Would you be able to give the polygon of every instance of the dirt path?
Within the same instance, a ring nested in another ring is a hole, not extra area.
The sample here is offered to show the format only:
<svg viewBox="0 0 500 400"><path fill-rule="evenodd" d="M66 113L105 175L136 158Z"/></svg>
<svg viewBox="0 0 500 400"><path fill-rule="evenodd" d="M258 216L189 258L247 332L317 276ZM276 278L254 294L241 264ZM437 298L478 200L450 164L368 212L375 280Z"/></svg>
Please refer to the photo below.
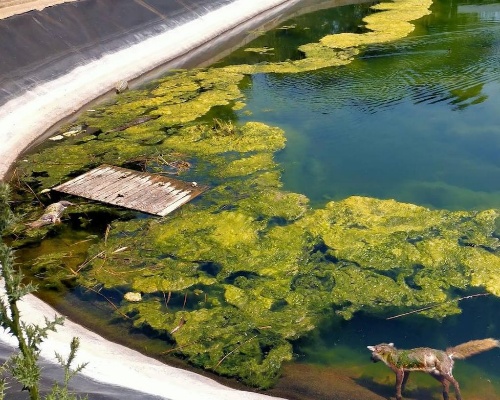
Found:
<svg viewBox="0 0 500 400"><path fill-rule="evenodd" d="M11 16L27 12L33 10L41 10L47 7L67 2L75 1L77 0L0 0L0 19L7 18Z"/></svg>

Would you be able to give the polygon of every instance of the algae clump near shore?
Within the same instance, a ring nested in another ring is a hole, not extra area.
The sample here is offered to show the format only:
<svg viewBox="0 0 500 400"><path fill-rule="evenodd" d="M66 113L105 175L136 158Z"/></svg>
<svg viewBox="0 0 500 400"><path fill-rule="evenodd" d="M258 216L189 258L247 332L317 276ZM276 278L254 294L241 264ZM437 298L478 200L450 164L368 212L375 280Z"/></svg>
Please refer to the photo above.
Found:
<svg viewBox="0 0 500 400"><path fill-rule="evenodd" d="M276 215L286 215L289 204L285 195L273 204L277 212L259 215L239 207L239 201L232 202L233 210L219 212L220 202L207 209L194 209L174 216L165 221L152 220L138 224L140 231L129 237L125 236L120 222L114 222L106 245L100 244L90 249L91 254L106 252L106 258L95 262L79 278L84 285L122 292L133 291L143 292L143 302L137 303L123 302L120 311L130 316L137 327L147 326L170 337L176 350L195 365L226 375L239 377L248 384L268 388L279 374L281 362L292 357L292 343L318 326L324 318L350 318L357 312L385 315L435 304L423 314L433 318L441 318L460 311L457 303L452 301L454 291L483 287L495 295L500 295L500 287L495 279L500 266L496 228L497 213L492 211L478 213L437 211L393 201L356 197L328 204L325 209L289 212L293 217L278 224L272 223ZM136 249L114 255L113 250L122 246ZM243 195L248 194L242 185L239 189ZM296 203L293 208L306 206Z"/></svg>
<svg viewBox="0 0 500 400"><path fill-rule="evenodd" d="M35 263L49 282L71 276L72 282L116 299L117 316L127 316L132 326L162 335L171 346L171 351L194 365L227 376L236 377L250 385L267 389L278 379L282 362L292 359L294 341L307 335L328 318L350 319L357 311L384 316L431 305L422 315L435 319L461 312L454 298L455 291L483 288L496 296L500 295L497 210L478 212L433 210L392 200L352 197L312 210L305 195L282 190L280 167L273 156L287 144L284 130L256 121L238 124L236 112L243 104L242 86L248 84L252 73L305 71L349 62L362 45L396 39L408 33L407 24L389 39L384 35L365 40L363 34L342 46L327 39L300 47L306 58L291 62L176 72L139 90L119 95L114 104L85 113L76 124L95 127L94 133L83 134L29 156L28 161L19 165L19 176L34 190L46 189L105 162L165 174L176 173L181 179L203 181L212 187L202 197L163 219L141 218L112 221L103 240L91 242L85 262L64 271L68 251L39 256ZM80 230L94 205L81 205L67 211L74 226ZM427 14L428 3L421 3L416 12L414 2L395 2L408 7L407 17L396 17L405 21ZM45 233L49 242L58 235L57 227L49 227ZM33 218L38 210L25 206L26 219ZM128 301L127 293L141 294L139 301ZM25 234L19 226L19 240ZM144 123L129 125L144 118Z"/></svg>

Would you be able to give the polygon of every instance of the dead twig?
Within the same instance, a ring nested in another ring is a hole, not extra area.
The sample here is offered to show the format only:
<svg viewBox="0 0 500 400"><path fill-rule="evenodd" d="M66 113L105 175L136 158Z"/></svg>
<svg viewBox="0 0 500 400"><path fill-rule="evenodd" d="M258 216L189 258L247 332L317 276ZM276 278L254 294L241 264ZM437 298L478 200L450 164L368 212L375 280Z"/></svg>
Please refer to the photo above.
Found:
<svg viewBox="0 0 500 400"><path fill-rule="evenodd" d="M76 270L76 271L70 268L70 269L74 276L77 276L80 271L84 268L91 262L95 259L104 255L106 253L103 251L101 251L80 265Z"/></svg>
<svg viewBox="0 0 500 400"><path fill-rule="evenodd" d="M21 181L35 197L38 202L43 206L44 205L42 201L41 201L37 195L27 182L23 181Z"/></svg>
<svg viewBox="0 0 500 400"><path fill-rule="evenodd" d="M448 303L457 302L468 299L473 298L485 296L489 296L489 293L480 293L482 294L478 294L466 296L454 300L450 300L439 304L436 304L428 306L415 310L404 313L390 317L386 318L386 320L396 319L397 318L417 313L430 309L441 306Z"/></svg>
<svg viewBox="0 0 500 400"><path fill-rule="evenodd" d="M127 319L131 319L131 318L119 310L119 308L106 296L99 291L87 286L83 285L82 286L96 294L102 296L121 316Z"/></svg>
<svg viewBox="0 0 500 400"><path fill-rule="evenodd" d="M178 325L173 329L170 332L171 335L178 331L184 325L186 321L183 315L180 320Z"/></svg>
<svg viewBox="0 0 500 400"><path fill-rule="evenodd" d="M87 239L76 242L70 244L69 247L77 246L77 245L88 242L96 239L94 238L89 238L91 239Z"/></svg>
<svg viewBox="0 0 500 400"><path fill-rule="evenodd" d="M225 359L235 352L244 345L252 340L258 336L257 334L252 337L239 345L221 359L219 361L215 367L214 366L214 370L218 368Z"/></svg>
<svg viewBox="0 0 500 400"><path fill-rule="evenodd" d="M185 293L183 305L182 310L184 310L186 305L188 293L188 291L185 292Z"/></svg>
<svg viewBox="0 0 500 400"><path fill-rule="evenodd" d="M105 247L107 245L107 241L111 227L111 226L112 225L108 224L105 231L104 242Z"/></svg>
<svg viewBox="0 0 500 400"><path fill-rule="evenodd" d="M168 354L178 350L180 350L187 347L191 346L197 343L197 341L193 341L195 342L191 342L185 345L181 345L176 347L172 349L167 350L160 353L162 355Z"/></svg>

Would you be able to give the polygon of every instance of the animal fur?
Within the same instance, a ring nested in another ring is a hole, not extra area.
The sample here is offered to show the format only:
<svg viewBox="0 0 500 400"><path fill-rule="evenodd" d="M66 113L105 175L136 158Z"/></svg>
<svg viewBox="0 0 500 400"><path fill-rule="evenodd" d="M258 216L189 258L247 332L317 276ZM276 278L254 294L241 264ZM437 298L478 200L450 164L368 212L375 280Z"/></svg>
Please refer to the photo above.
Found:
<svg viewBox="0 0 500 400"><path fill-rule="evenodd" d="M442 384L443 388L443 400L449 400L449 387L450 383L454 386L456 398L458 400L462 399L458 382L455 379L452 374L454 359L464 359L468 357L500 346L500 341L495 339L487 338L489 339L474 340L449 348L445 351L422 347L406 350L400 350L395 347L393 343L388 344L384 343L366 347L372 352L371 359L374 362L383 361L396 375L396 400L402 400L402 391L403 391L411 371L420 371L428 373Z"/></svg>
<svg viewBox="0 0 500 400"><path fill-rule="evenodd" d="M44 209L44 214L35 221L26 225L31 228L38 228L46 225L53 224L61 222L61 217L64 211L68 206L72 205L74 204L70 202L65 200L51 204Z"/></svg>

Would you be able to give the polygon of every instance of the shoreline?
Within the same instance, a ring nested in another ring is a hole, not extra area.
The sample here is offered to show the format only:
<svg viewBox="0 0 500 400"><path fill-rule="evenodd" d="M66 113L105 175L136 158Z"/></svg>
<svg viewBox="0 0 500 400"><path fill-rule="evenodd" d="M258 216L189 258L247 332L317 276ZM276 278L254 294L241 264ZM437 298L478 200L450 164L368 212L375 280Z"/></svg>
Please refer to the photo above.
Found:
<svg viewBox="0 0 500 400"><path fill-rule="evenodd" d="M146 39L141 43L105 56L98 60L76 68L68 74L42 85L3 105L0 109L0 139L3 143L0 149L0 179L4 180L16 159L38 140L48 133L61 121L70 117L93 102L111 92L118 81L124 80L131 82L159 68L174 68L205 49L210 43L249 29L265 19L278 15L300 0L255 0L250 6L246 0L237 0L229 4L169 31ZM41 346L41 356L49 361L55 362L55 351L66 356L72 336L80 337L80 346L75 363L89 363L81 374L99 382L131 389L173 400L191 399L199 392L205 400L246 399L251 400L280 399L259 393L238 390L222 385L214 380L192 372L169 366L129 348L109 341L97 334L67 319L63 326L51 333ZM33 295L27 295L21 300L20 307L25 323L43 324L45 317L51 318L58 313L51 307ZM17 341L3 330L0 333L0 341L13 347L17 347ZM25 8L32 4L48 6L64 2L55 0L25 3L24 12L35 8ZM169 48L168 43L183 43L183 47ZM0 8L0 17L6 8ZM194 30L200 35L192 35Z"/></svg>
<svg viewBox="0 0 500 400"><path fill-rule="evenodd" d="M56 364L55 351L64 356L69 353L69 345L71 338L76 336L80 338L80 346L74 364L89 363L79 375L85 376L95 381L129 389L171 400L183 399L190 400L197 394L202 394L204 400L262 400L281 399L258 393L230 388L207 377L185 370L167 365L153 358L148 357L134 350L107 340L101 336L67 319L63 325L58 327L56 332L50 332L47 339L40 345L41 357ZM60 314L41 300L32 295L28 295L20 301L19 306L24 321L35 324L43 325L45 316L50 319ZM0 333L0 341L13 347L17 345L15 338L8 334L2 329Z"/></svg>
<svg viewBox="0 0 500 400"><path fill-rule="evenodd" d="M186 64L187 60L207 51L209 47L238 33L246 32L257 25L273 17L278 17L283 11L299 2L299 0L256 0L250 5L244 0L237 0L231 3L191 21L126 48L103 56L99 59L77 67L67 74L49 82L39 85L0 107L0 140L3 144L0 150L0 179L5 180L12 165L19 156L52 130L61 121L76 114L92 103L112 93L116 84L121 81L133 82L151 74L152 70L157 72L174 69ZM169 43L183 43L174 47Z"/></svg>

